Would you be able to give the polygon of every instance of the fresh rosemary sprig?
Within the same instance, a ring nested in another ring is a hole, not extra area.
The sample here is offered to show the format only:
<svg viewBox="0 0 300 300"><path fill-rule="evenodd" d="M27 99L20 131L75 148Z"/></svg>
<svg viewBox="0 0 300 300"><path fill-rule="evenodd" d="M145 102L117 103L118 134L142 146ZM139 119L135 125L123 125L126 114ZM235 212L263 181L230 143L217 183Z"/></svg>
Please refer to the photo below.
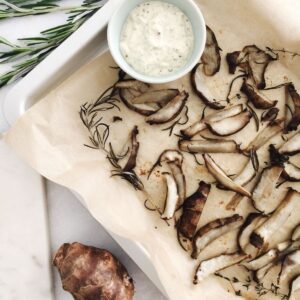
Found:
<svg viewBox="0 0 300 300"><path fill-rule="evenodd" d="M12 70L0 75L0 87L11 83L24 76L28 73L73 33L90 17L102 6L102 0L85 0L81 7L73 8L68 12L70 15L66 23L46 30L42 31L40 37L33 37L20 39L21 43L18 45L12 43L5 39L0 37L0 44L4 45L8 49L5 51L0 53L0 63L13 62L18 62L14 66L13 64ZM55 1L45 1L44 2L54 3ZM28 3L33 1L24 1ZM44 1L39 1L40 4Z"/></svg>
<svg viewBox="0 0 300 300"><path fill-rule="evenodd" d="M116 109L120 110L118 103L120 101L117 97L117 90L112 86L105 90L95 102L90 104L86 103L81 106L79 114L84 126L88 129L89 133L89 138L91 145L84 144L85 146L93 149L99 149L105 152L108 160L113 167L112 176L117 176L129 182L135 189L139 190L143 190L143 184L136 174L134 170L125 171L120 164L120 160L126 157L129 151L129 149L126 150L124 154L116 154L111 143L107 143L109 137L110 131L110 126L103 121L103 117L101 113L109 110Z"/></svg>

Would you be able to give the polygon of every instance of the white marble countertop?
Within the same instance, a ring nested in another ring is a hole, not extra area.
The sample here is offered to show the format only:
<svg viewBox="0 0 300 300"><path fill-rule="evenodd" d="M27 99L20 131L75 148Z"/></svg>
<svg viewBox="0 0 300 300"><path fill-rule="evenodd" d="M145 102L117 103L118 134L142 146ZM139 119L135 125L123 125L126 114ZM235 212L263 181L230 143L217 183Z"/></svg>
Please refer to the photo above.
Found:
<svg viewBox="0 0 300 300"><path fill-rule="evenodd" d="M127 268L135 283L137 300L161 300L165 299L152 283L129 257L109 235L101 225L91 216L70 191L51 182L44 182L41 177L27 166L2 142L0 137L0 189L1 193L0 212L0 300L17 300L21 299L40 300L65 300L73 298L61 288L58 273L51 266L51 258L60 245L65 242L72 242L76 241L110 250ZM0 22L0 35L13 41L20 37L37 35L41 30L60 24L66 18L62 13L49 16L28 17ZM14 85L0 89L0 132L8 128L1 110L4 97ZM6 70L7 66L0 66L0 73ZM78 0L66 1L72 3L78 3Z"/></svg>

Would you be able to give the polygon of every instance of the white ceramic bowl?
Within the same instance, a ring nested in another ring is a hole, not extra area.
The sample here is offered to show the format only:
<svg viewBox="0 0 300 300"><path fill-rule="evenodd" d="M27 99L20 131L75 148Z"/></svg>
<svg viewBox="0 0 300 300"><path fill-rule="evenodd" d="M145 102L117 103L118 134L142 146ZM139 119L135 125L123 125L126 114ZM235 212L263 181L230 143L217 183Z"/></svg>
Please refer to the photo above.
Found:
<svg viewBox="0 0 300 300"><path fill-rule="evenodd" d="M184 12L191 22L193 28L195 40L194 41L194 48L190 57L186 64L173 73L166 75L155 77L157 76L150 76L139 73L129 65L123 57L120 48L120 37L123 25L126 21L128 14L139 4L150 0L122 0L122 3L114 13L109 22L107 36L108 34L108 44L112 55L115 61L127 74L136 79L144 82L156 84L161 83L165 83L176 80L189 72L197 63L199 61L204 49L206 40L206 28L204 19L200 10L193 0L159 0L161 1L168 2L176 6Z"/></svg>

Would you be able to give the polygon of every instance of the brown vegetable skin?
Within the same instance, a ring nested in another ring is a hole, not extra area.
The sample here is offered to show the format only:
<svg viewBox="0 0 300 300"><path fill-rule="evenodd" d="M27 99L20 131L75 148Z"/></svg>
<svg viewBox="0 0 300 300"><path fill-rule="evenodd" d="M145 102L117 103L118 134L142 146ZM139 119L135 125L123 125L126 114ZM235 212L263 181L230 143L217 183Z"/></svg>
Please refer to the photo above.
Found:
<svg viewBox="0 0 300 300"><path fill-rule="evenodd" d="M300 96L297 92L293 84L291 82L290 84L286 86L287 91L290 96L291 97L294 104L294 111L291 119L288 123L285 129L285 133L286 132L297 130L298 127L300 123Z"/></svg>
<svg viewBox="0 0 300 300"><path fill-rule="evenodd" d="M214 33L207 25L206 28L206 43L204 51L201 58L201 61L203 65L203 71L206 76L212 76L216 74L220 69L221 60L220 49L218 45L218 43Z"/></svg>
<svg viewBox="0 0 300 300"><path fill-rule="evenodd" d="M58 267L64 289L72 294L75 300L129 300L133 299L134 291L134 287L133 282L126 269L111 253L106 250L80 244L81 243L66 243L61 246L55 255L53 262L54 266Z"/></svg>
<svg viewBox="0 0 300 300"><path fill-rule="evenodd" d="M219 110L225 108L225 106L220 104L220 103L211 99L208 99L208 98L203 91L200 90L203 89L202 79L199 83L199 75L200 77L202 76L198 73L202 72L200 69L201 65L199 62L193 69L191 73L191 83L193 88L195 92L204 103L206 105L213 109Z"/></svg>
<svg viewBox="0 0 300 300"><path fill-rule="evenodd" d="M196 231L198 223L205 205L208 195L210 191L211 185L201 181L197 190L197 191L186 199L185 200L183 206L183 212L178 223L177 228L180 234L189 239L192 239Z"/></svg>
<svg viewBox="0 0 300 300"><path fill-rule="evenodd" d="M246 95L249 101L253 104L255 108L260 109L268 109L274 107L277 103L279 101L272 101L266 98L256 90L256 88L250 84L245 80L244 80L240 90L242 92Z"/></svg>

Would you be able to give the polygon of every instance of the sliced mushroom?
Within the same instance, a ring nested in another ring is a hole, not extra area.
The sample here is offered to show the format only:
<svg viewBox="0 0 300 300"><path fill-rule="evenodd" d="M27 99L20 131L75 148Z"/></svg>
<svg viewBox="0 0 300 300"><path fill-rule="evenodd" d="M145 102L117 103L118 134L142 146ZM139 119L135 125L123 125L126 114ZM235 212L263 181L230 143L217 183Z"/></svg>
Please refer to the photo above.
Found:
<svg viewBox="0 0 300 300"><path fill-rule="evenodd" d="M272 238L273 234L276 233L287 220L292 212L296 208L297 204L300 200L300 194L296 191L290 188L285 197L281 203L272 215L260 226L252 233L250 237L250 241L252 245L259 249L264 249L268 246L269 242Z"/></svg>
<svg viewBox="0 0 300 300"><path fill-rule="evenodd" d="M201 58L201 61L203 65L203 71L206 76L212 76L218 72L220 68L221 59L220 50L217 40L213 31L207 26L206 27L206 43L204 51Z"/></svg>
<svg viewBox="0 0 300 300"><path fill-rule="evenodd" d="M131 148L129 157L127 162L123 169L123 171L127 172L132 170L134 169L136 165L136 161L138 153L139 147L139 142L137 142L138 129L136 125L132 130L131 135Z"/></svg>
<svg viewBox="0 0 300 300"><path fill-rule="evenodd" d="M178 202L176 208L177 209L182 205L186 197L186 183L185 176L182 170L182 165L180 162L176 161L169 161L168 164L172 174L177 186L178 196Z"/></svg>
<svg viewBox="0 0 300 300"><path fill-rule="evenodd" d="M277 57L273 57L268 53L260 49L255 45L249 45L244 47L242 51L236 51L227 54L226 59L229 66L229 71L231 74L235 73L237 67L239 67L248 75L252 78L255 84L258 89L264 89L266 85L265 80L265 72L270 62L277 59Z"/></svg>
<svg viewBox="0 0 300 300"><path fill-rule="evenodd" d="M214 220L199 229L195 235L193 241L193 247L192 258L196 259L199 255L202 250L209 244L221 236L241 226L243 222L243 218L237 214L233 215L234 216Z"/></svg>
<svg viewBox="0 0 300 300"><path fill-rule="evenodd" d="M250 237L253 231L267 220L267 217L261 214L256 213L252 213L250 214L249 214L241 228L238 235L238 243L240 250L249 255L249 257L254 257L258 254L258 250L253 246L250 243Z"/></svg>
<svg viewBox="0 0 300 300"><path fill-rule="evenodd" d="M149 84L133 79L126 79L119 81L115 84L115 88L124 89L131 89L136 91L140 93L141 94L146 92L149 88L150 87Z"/></svg>
<svg viewBox="0 0 300 300"><path fill-rule="evenodd" d="M285 162L284 165L284 169L282 173L282 177L288 181L295 182L299 182L300 180L300 168L289 162Z"/></svg>
<svg viewBox="0 0 300 300"><path fill-rule="evenodd" d="M226 56L226 60L228 64L229 68L229 72L230 74L234 74L236 70L236 69L240 63L241 55L241 51L235 51L231 53L228 53Z"/></svg>
<svg viewBox="0 0 300 300"><path fill-rule="evenodd" d="M298 225L294 228L294 229L292 233L292 237L291 237L293 241L300 239L300 224Z"/></svg>
<svg viewBox="0 0 300 300"><path fill-rule="evenodd" d="M167 189L167 195L163 214L161 216L162 219L168 220L172 218L173 218L176 208L178 204L179 197L178 196L177 186L175 180L171 174L166 172L163 173L163 174L166 181Z"/></svg>
<svg viewBox="0 0 300 300"><path fill-rule="evenodd" d="M130 89L129 89L123 88L125 89L119 89L119 93L120 97L127 108L140 114L146 116L148 116L154 113L158 110L158 108L154 108L143 104L144 105L134 105L132 102L132 101L135 97L135 95L133 95Z"/></svg>
<svg viewBox="0 0 300 300"><path fill-rule="evenodd" d="M280 110L276 107L273 107L268 110L262 113L261 118L261 120L262 122L273 121L277 118L279 111Z"/></svg>
<svg viewBox="0 0 300 300"><path fill-rule="evenodd" d="M146 118L146 122L150 124L150 125L157 124L161 124L166 123L172 120L178 116L183 108L187 100L189 95L187 92L183 91L181 93L171 100L163 107L160 109L155 113L147 117Z"/></svg>
<svg viewBox="0 0 300 300"><path fill-rule="evenodd" d="M216 101L210 91L207 87L204 80L201 68L201 64L197 64L194 68L191 73L191 83L193 88L195 92L204 103L206 105L213 109L217 109L217 110L225 108L225 106Z"/></svg>
<svg viewBox="0 0 300 300"><path fill-rule="evenodd" d="M279 151L280 154L288 155L290 156L294 155L298 153L300 153L300 133L298 133L295 135L280 147L278 151Z"/></svg>
<svg viewBox="0 0 300 300"><path fill-rule="evenodd" d="M297 295L300 289L300 274L296 275L291 281L290 279L289 288L288 298L289 300L291 296L296 294L297 292ZM297 299L297 297L293 298L296 299ZM299 298L299 295L298 296Z"/></svg>
<svg viewBox="0 0 300 300"><path fill-rule="evenodd" d="M262 50L255 45L251 45L249 46L245 46L242 51L247 57L248 65L248 71L258 89L263 89L266 87L265 78L265 72L270 62L275 60L278 58L275 58L266 52Z"/></svg>
<svg viewBox="0 0 300 300"><path fill-rule="evenodd" d="M274 166L265 168L262 172L259 180L252 193L252 199L254 207L258 210L263 213L268 214L275 210L277 206L278 202L277 198L280 197L280 193L277 192L276 189L277 182L280 177L283 170L283 166Z"/></svg>
<svg viewBox="0 0 300 300"><path fill-rule="evenodd" d="M199 221L206 202L208 196L210 191L211 185L201 181L198 188L194 194L185 199L183 206L183 211L177 226L178 232L188 239L192 239L196 231L197 227Z"/></svg>
<svg viewBox="0 0 300 300"><path fill-rule="evenodd" d="M252 116L251 112L247 110L244 110L243 112L234 116L226 118L225 119L213 122L214 121L206 121L206 124L210 131L215 134L219 136L228 136L238 132L241 130L249 123Z"/></svg>
<svg viewBox="0 0 300 300"><path fill-rule="evenodd" d="M237 264L246 258L247 258L247 255L243 253L236 252L236 253L229 254L225 254L211 258L207 260L202 261L198 267L194 278L194 284L196 284L202 281L211 275L217 272L234 265Z"/></svg>
<svg viewBox="0 0 300 300"><path fill-rule="evenodd" d="M291 119L288 123L285 129L285 132L294 131L292 130L297 130L298 126L300 123L300 96L297 92L293 84L291 82L290 84L286 86L287 93L289 94L294 104L294 111Z"/></svg>
<svg viewBox="0 0 300 300"><path fill-rule="evenodd" d="M256 171L253 167L253 164L250 158L245 166L241 171L233 180L236 184L243 186L244 186L250 182L255 176L256 175Z"/></svg>
<svg viewBox="0 0 300 300"><path fill-rule="evenodd" d="M277 103L279 101L275 100L273 101L269 100L266 96L259 92L255 87L250 84L244 79L242 86L240 90L246 95L249 101L253 104L255 108L260 109L268 109L274 107Z"/></svg>
<svg viewBox="0 0 300 300"><path fill-rule="evenodd" d="M254 272L253 277L254 281L259 282L261 282L268 273L274 266L274 263L272 262L268 264L259 269Z"/></svg>
<svg viewBox="0 0 300 300"><path fill-rule="evenodd" d="M231 179L227 176L225 172L219 167L211 157L210 155L204 153L203 157L205 161L206 166L208 170L215 178L219 183L230 190L234 191L248 197L251 197L251 193L244 189L241 185L237 184Z"/></svg>
<svg viewBox="0 0 300 300"><path fill-rule="evenodd" d="M180 140L179 143L179 150L184 151L192 153L235 153L239 152L239 147L237 143L233 140L222 140L213 139L209 140L191 140L193 141L185 140Z"/></svg>
<svg viewBox="0 0 300 300"><path fill-rule="evenodd" d="M146 92L132 99L132 103L135 104L156 103L161 105L165 105L166 104L180 93L178 89L163 89L161 90L154 90Z"/></svg>
<svg viewBox="0 0 300 300"><path fill-rule="evenodd" d="M275 259L278 255L278 250L276 249L271 249L266 253L248 262L245 262L241 264L249 270L254 271L259 269L274 261Z"/></svg>
<svg viewBox="0 0 300 300"><path fill-rule="evenodd" d="M283 127L283 121L282 119L278 119L274 121L269 123L264 129L259 132L253 141L249 144L245 150L245 151L249 151L252 149L257 150L261 147L268 141L277 134L282 131Z"/></svg>
<svg viewBox="0 0 300 300"><path fill-rule="evenodd" d="M209 122L209 121L213 122L221 120L226 118L231 117L240 113L243 111L243 106L242 104L238 104L217 112L209 115L203 119L199 121L196 122L184 130L181 131L182 135L187 138L191 138L198 133L207 128L205 122Z"/></svg>
<svg viewBox="0 0 300 300"><path fill-rule="evenodd" d="M298 251L293 252L285 257L280 274L278 282L280 283L285 282L290 282L296 276L300 275L300 250L296 250Z"/></svg>

